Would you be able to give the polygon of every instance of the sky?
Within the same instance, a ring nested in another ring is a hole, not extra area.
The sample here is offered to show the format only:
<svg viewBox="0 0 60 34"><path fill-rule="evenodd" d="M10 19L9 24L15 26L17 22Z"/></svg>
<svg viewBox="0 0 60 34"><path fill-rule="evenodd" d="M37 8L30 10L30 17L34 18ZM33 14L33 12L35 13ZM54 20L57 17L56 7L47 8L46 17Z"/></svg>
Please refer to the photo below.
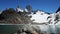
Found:
<svg viewBox="0 0 60 34"><path fill-rule="evenodd" d="M53 13L56 12L56 11L60 5L60 0L0 0L0 10L5 10L7 8L12 8L16 9L16 8L18 5L19 4L22 9L25 9L26 5L30 5L29 4L31 5L33 10L38 10L36 9L42 10L49 13Z"/></svg>

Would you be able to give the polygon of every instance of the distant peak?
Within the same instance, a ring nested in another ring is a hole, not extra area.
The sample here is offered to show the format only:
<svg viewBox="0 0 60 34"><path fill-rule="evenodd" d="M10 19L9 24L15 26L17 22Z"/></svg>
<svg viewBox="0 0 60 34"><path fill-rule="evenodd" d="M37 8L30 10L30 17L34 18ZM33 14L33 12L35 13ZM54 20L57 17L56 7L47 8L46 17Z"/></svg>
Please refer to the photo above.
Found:
<svg viewBox="0 0 60 34"><path fill-rule="evenodd" d="M60 7L59 7L56 12L56 13L60 11Z"/></svg>
<svg viewBox="0 0 60 34"><path fill-rule="evenodd" d="M30 11L32 10L32 6L31 5L27 5L26 8L29 12Z"/></svg>

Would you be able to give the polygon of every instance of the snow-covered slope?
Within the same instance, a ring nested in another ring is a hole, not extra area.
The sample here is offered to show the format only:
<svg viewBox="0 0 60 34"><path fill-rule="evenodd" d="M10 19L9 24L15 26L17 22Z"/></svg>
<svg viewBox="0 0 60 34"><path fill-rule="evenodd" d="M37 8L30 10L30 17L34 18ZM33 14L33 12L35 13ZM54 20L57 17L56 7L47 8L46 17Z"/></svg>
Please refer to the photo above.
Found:
<svg viewBox="0 0 60 34"><path fill-rule="evenodd" d="M56 24L60 24L60 11L56 13L56 18L55 21L56 19Z"/></svg>
<svg viewBox="0 0 60 34"><path fill-rule="evenodd" d="M27 15L32 17L29 19L34 22L32 23L40 23L53 24L60 24L59 21L60 23L60 9L59 7L56 13L54 13L50 14L41 10L37 10L35 13L31 11L28 11L28 9L23 10L19 8L17 8L17 12L22 11L20 12L25 12L23 11L27 12Z"/></svg>
<svg viewBox="0 0 60 34"><path fill-rule="evenodd" d="M29 10L25 9L26 12L29 12L27 11Z"/></svg>
<svg viewBox="0 0 60 34"><path fill-rule="evenodd" d="M43 23L48 22L47 18L49 15L41 11L37 11L36 14L32 14L31 16L32 16L31 20L35 20L33 22L39 23Z"/></svg>
<svg viewBox="0 0 60 34"><path fill-rule="evenodd" d="M31 19L34 23L44 23L53 25L54 24L60 24L60 11L56 12L58 13L49 14L45 13L46 12L40 11L39 10L35 13L37 14L29 14L32 16Z"/></svg>
<svg viewBox="0 0 60 34"><path fill-rule="evenodd" d="M23 11L23 10L19 8L17 8L17 12L21 11L22 13Z"/></svg>

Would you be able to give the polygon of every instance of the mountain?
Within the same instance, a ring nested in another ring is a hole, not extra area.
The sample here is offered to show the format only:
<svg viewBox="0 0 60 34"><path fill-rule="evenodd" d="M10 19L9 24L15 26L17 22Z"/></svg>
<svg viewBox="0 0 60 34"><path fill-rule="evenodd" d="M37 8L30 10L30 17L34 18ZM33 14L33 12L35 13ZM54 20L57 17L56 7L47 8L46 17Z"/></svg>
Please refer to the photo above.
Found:
<svg viewBox="0 0 60 34"><path fill-rule="evenodd" d="M27 23L29 23L29 18L26 13L21 11L22 10L17 9L20 10L18 12L13 9L14 8L10 8L5 10L0 14L0 23L5 23L10 24L8 23L12 24L10 23L14 24Z"/></svg>
<svg viewBox="0 0 60 34"><path fill-rule="evenodd" d="M59 23L60 25L59 21L60 23L60 6L57 11L56 12L56 13L51 14L51 19L50 23L58 25Z"/></svg>
<svg viewBox="0 0 60 34"><path fill-rule="evenodd" d="M36 20L34 21L32 22L42 23L47 22L47 17L50 15L40 10L39 10L35 13L37 14L33 14L30 16L32 16L31 20Z"/></svg>
<svg viewBox="0 0 60 34"><path fill-rule="evenodd" d="M57 11L55 12L57 13L52 13L52 14L45 12L41 10L37 10L35 13L31 14L32 18L30 19L34 22L32 23L39 23L48 24L52 24L50 25L57 24L55 25L60 24L59 21L60 23L60 6Z"/></svg>
<svg viewBox="0 0 60 34"><path fill-rule="evenodd" d="M60 24L59 21L60 23L60 6L58 9L56 12L57 13L52 13L52 14L45 12L42 10L32 10L32 7L29 5L28 4L24 10L22 9L18 6L15 11L13 8L10 8L3 11L2 12L0 15L0 23L10 23L15 24L28 23L39 23L42 24L40 23L45 24Z"/></svg>
<svg viewBox="0 0 60 34"><path fill-rule="evenodd" d="M56 12L56 13L60 11L60 6L57 11Z"/></svg>

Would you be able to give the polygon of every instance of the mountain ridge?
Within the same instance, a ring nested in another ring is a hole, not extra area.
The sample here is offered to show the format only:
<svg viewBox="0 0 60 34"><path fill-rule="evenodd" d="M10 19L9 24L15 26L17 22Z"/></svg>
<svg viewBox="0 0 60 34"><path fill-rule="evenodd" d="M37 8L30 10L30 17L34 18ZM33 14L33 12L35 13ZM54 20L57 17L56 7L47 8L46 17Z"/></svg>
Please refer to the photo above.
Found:
<svg viewBox="0 0 60 34"><path fill-rule="evenodd" d="M7 9L3 11L2 12L0 15L0 23L5 22L6 23L10 23L11 22L12 24L16 23L14 24L26 23L41 23L52 24L56 24L59 20L60 22L60 14L59 16L60 12L60 8L58 8L58 9L55 14L54 12L53 14L45 12L41 10L37 10L33 11L31 6L29 5L25 7L27 8L24 10L23 10L19 7L15 8L17 9L15 10L12 8ZM19 23L17 23L17 22L18 22Z"/></svg>

